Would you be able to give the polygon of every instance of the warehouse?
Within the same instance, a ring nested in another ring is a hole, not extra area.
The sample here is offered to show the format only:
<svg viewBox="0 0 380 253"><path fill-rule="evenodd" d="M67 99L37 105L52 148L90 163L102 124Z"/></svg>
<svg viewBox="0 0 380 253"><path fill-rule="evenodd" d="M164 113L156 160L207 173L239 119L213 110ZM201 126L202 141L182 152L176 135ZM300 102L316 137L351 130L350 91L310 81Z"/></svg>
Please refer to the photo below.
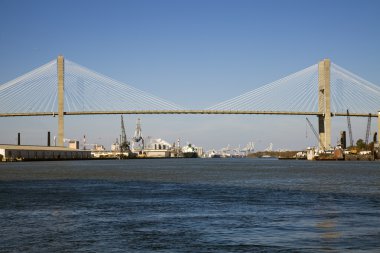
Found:
<svg viewBox="0 0 380 253"><path fill-rule="evenodd" d="M91 151L87 150L79 150L62 147L40 146L16 145L4 145L0 144L0 161L21 161L44 160L72 160L87 159L91 159Z"/></svg>

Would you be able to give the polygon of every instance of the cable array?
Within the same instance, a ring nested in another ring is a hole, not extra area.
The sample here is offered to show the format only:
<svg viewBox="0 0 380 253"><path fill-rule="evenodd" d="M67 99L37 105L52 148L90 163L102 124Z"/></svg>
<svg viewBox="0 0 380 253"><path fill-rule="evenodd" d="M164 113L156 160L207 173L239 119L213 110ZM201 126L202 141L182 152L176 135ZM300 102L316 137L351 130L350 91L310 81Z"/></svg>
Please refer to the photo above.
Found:
<svg viewBox="0 0 380 253"><path fill-rule="evenodd" d="M148 110L152 111L169 110L185 110L182 107L101 74L88 69L73 62L65 59L64 86L64 110L68 112ZM318 112L318 63L307 68L231 99L210 107L205 110L218 111L277 111L300 112ZM57 112L57 62L54 60L30 72L0 86L0 113ZM380 87L352 73L337 65L332 62L330 79L331 87L331 113L345 113L348 108L351 113L376 113L380 108Z"/></svg>
<svg viewBox="0 0 380 253"><path fill-rule="evenodd" d="M104 111L127 110L181 110L185 108L147 93L106 76L90 70L86 68L68 60L65 60L65 111L71 112L80 111Z"/></svg>
<svg viewBox="0 0 380 253"><path fill-rule="evenodd" d="M0 113L36 112L51 112L56 110L57 106L57 65L55 60L54 60L38 68L0 86Z"/></svg>
<svg viewBox="0 0 380 253"><path fill-rule="evenodd" d="M330 81L331 85L331 111L335 113L345 113L348 108L351 113L372 113L376 114L380 109L380 87L356 75L333 63L332 62L331 67Z"/></svg>
<svg viewBox="0 0 380 253"><path fill-rule="evenodd" d="M265 111L299 111L310 112L317 111L318 107L318 65L316 64L278 80L270 83L241 95L208 108L208 110L234 110L238 111L242 110Z"/></svg>
<svg viewBox="0 0 380 253"><path fill-rule="evenodd" d="M314 65L305 69L241 95L208 108L208 110L229 110L278 111L301 112L318 112L318 65ZM345 113L348 108L351 113L376 113L380 108L380 87L356 75L333 63L332 62L330 72L331 113Z"/></svg>
<svg viewBox="0 0 380 253"><path fill-rule="evenodd" d="M64 73L64 110L67 112L90 111L116 111L139 110L183 110L184 108L135 88L88 69L68 60L65 60ZM32 71L0 86L0 113L57 112L57 62L54 60Z"/></svg>

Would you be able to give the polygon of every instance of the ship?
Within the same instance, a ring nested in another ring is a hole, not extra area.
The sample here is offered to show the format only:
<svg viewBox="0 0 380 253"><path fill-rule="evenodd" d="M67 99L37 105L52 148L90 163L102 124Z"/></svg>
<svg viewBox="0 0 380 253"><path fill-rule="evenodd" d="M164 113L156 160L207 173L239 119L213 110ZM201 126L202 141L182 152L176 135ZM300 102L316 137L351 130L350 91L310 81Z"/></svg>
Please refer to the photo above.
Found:
<svg viewBox="0 0 380 253"><path fill-rule="evenodd" d="M182 149L182 153L184 158L197 158L198 156L197 149L193 146L191 145L193 144L188 144L188 145L183 147Z"/></svg>
<svg viewBox="0 0 380 253"><path fill-rule="evenodd" d="M221 158L221 154L217 153L215 150L212 150L209 154L209 156L207 157L212 158Z"/></svg>

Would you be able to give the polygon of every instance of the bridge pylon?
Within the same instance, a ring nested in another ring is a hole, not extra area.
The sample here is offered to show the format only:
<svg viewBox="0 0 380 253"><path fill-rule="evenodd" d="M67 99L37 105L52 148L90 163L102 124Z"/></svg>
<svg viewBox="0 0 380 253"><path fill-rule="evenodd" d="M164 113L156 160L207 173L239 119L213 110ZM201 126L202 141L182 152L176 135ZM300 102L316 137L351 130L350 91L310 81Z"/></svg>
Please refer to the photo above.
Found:
<svg viewBox="0 0 380 253"><path fill-rule="evenodd" d="M319 62L318 67L318 112L323 114L318 116L319 128L319 137L321 142L319 148L323 150L323 146L328 149L331 147L331 110L330 75L330 59L325 59Z"/></svg>
<svg viewBox="0 0 380 253"><path fill-rule="evenodd" d="M378 124L377 139L377 143L380 144L380 111L378 111Z"/></svg>
<svg viewBox="0 0 380 253"><path fill-rule="evenodd" d="M64 146L64 58L61 54L57 59L57 66L58 86L58 136L57 145L60 146Z"/></svg>

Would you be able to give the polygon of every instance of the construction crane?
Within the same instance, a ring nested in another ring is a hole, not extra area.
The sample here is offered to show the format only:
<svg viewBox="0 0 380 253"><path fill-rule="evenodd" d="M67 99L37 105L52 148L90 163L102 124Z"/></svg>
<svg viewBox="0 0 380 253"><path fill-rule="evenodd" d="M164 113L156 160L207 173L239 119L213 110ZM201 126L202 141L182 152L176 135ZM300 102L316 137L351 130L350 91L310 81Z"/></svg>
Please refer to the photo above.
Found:
<svg viewBox="0 0 380 253"><path fill-rule="evenodd" d="M349 111L347 108L347 119L348 129L350 142L350 146L352 147L354 146L353 139L352 130L350 118Z"/></svg>
<svg viewBox="0 0 380 253"><path fill-rule="evenodd" d="M144 139L142 135L141 123L140 118L138 118L136 123L136 127L135 131L134 136L132 139L132 150L136 151L136 150L140 151L144 149Z"/></svg>
<svg viewBox="0 0 380 253"><path fill-rule="evenodd" d="M273 143L268 144L270 145L263 151L269 152L272 152L273 150Z"/></svg>
<svg viewBox="0 0 380 253"><path fill-rule="evenodd" d="M246 147L241 150L241 151L245 152L246 156L248 153L252 153L253 152L255 147L255 143L254 142L249 142L246 146Z"/></svg>
<svg viewBox="0 0 380 253"><path fill-rule="evenodd" d="M367 124L366 134L365 141L366 146L368 146L370 132L371 126L371 114L369 114Z"/></svg>
<svg viewBox="0 0 380 253"><path fill-rule="evenodd" d="M133 141L138 142L143 139L142 134L141 125L140 118L138 118L136 123L136 127L133 139Z"/></svg>
<svg viewBox="0 0 380 253"><path fill-rule="evenodd" d="M322 150L326 150L326 149L321 140L319 137L319 135L310 121L306 116L306 119L309 126L313 132L319 143L319 145L324 149Z"/></svg>
<svg viewBox="0 0 380 253"><path fill-rule="evenodd" d="M128 151L130 150L129 143L127 140L127 138L124 124L123 117L121 114L121 128L120 145L120 151L123 152Z"/></svg>

